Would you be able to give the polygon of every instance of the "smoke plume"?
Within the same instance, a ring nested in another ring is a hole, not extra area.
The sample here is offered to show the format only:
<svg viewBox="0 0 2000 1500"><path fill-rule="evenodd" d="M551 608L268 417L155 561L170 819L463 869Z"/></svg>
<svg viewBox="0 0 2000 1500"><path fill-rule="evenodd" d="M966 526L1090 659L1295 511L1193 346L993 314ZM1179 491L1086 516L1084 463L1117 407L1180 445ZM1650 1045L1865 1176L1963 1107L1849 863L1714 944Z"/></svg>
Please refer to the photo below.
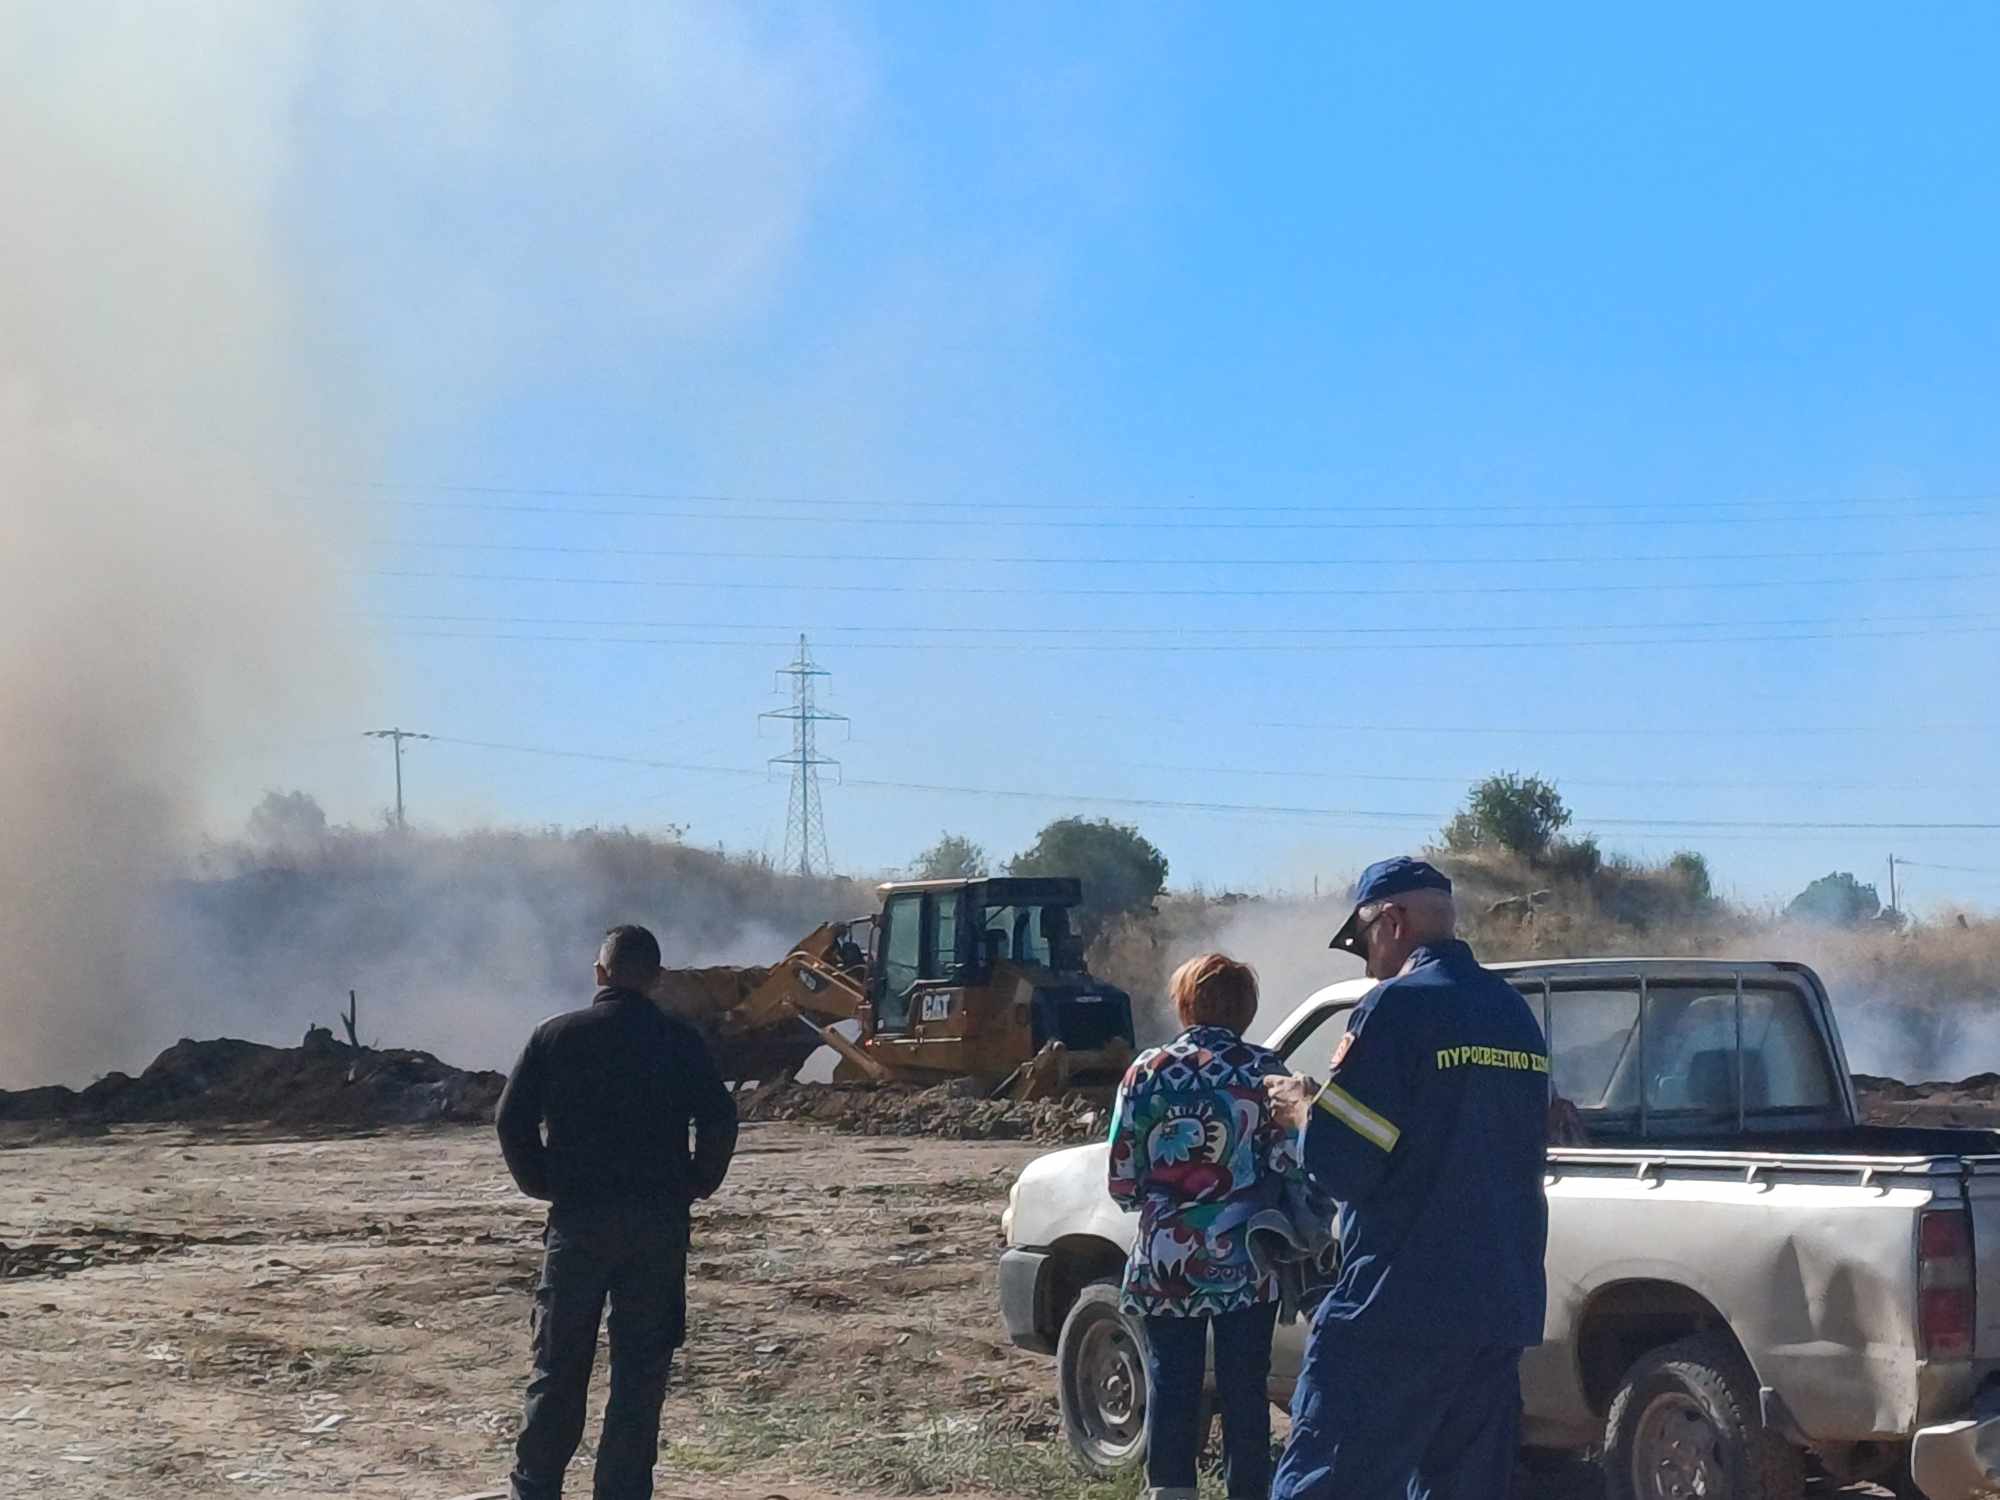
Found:
<svg viewBox="0 0 2000 1500"><path fill-rule="evenodd" d="M292 48L283 28L244 18L228 51L188 16L80 7L8 14L15 69L0 96L0 191L9 226L0 239L0 508L7 524L0 579L11 622L0 638L0 693L9 726L0 763L0 1005L11 1025L2 1070L15 1081L78 1077L98 1067L144 1024L153 917L149 894L186 845L203 763L217 746L284 720L308 677L316 694L336 693L342 674L328 634L329 548L277 498L314 468L297 441L308 393L285 355L290 294L267 226L277 161L262 82L285 75Z"/></svg>
<svg viewBox="0 0 2000 1500"><path fill-rule="evenodd" d="M1820 974L1832 1000L1852 1070L1909 1081L1958 1080L2000 1066L2000 921L1947 913L1903 932L1880 926L1851 930L1776 920L1719 904L1702 916L1663 911L1641 925L1616 920L1583 891L1568 890L1538 925L1485 916L1485 888L1472 883L1473 899L1461 902L1461 930L1486 961L1570 956L1673 955L1803 962ZM1252 1036L1263 1037L1317 988L1358 974L1356 961L1325 948L1347 909L1333 902L1260 901L1225 907L1193 903L1167 910L1171 933L1147 959L1126 945L1117 974L1141 1003L1143 1041L1161 1041L1177 1027L1158 998L1175 963L1212 948L1252 964L1260 974L1262 1003Z"/></svg>
<svg viewBox="0 0 2000 1500"><path fill-rule="evenodd" d="M345 646L359 630L330 497L395 467L388 431L475 431L494 393L563 352L727 338L781 287L820 171L868 83L836 12L771 20L733 9L610 3L581 12L502 6L457 10L245 4L182 9L54 0L7 10L8 85L0 95L0 510L0 587L12 611L0 654L8 733L0 756L0 1011L10 1023L0 1087L133 1068L176 1037L235 1029L274 1039L332 1011L350 984L377 1001L430 996L437 1009L386 1035L500 1053L485 996L509 972L518 1009L573 999L588 970L555 985L550 952L580 969L601 927L676 905L610 879L560 840L521 863L519 888L482 887L466 855L408 844L402 873L297 883L296 849L209 881L188 878L208 807L255 796L228 762L246 744L354 734L377 721L379 664ZM727 935L690 959L774 955L799 934L782 908L767 935L746 940L747 913L707 927ZM293 882L298 901L245 894L258 879Z"/></svg>
<svg viewBox="0 0 2000 1500"><path fill-rule="evenodd" d="M873 894L859 884L779 876L760 864L623 831L481 831L448 835L335 828L312 840L294 831L213 850L199 873L162 888L178 953L167 967L176 1010L200 1010L213 1025L260 1040L297 1042L309 1024L332 1025L351 988L358 994L363 1042L422 1047L463 1065L506 1068L536 1021L589 1001L591 965L607 924L640 921L655 930L669 966L771 965L820 922L867 911Z"/></svg>

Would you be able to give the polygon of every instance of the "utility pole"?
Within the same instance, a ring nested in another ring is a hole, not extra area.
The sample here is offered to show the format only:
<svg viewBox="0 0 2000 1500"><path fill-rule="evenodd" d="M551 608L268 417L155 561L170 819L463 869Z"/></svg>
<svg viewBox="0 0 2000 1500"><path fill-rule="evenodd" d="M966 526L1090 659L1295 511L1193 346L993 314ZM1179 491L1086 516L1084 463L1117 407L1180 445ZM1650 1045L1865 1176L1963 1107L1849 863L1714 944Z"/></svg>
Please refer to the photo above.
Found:
<svg viewBox="0 0 2000 1500"><path fill-rule="evenodd" d="M405 820L402 769L403 741L408 740L428 740L434 737L428 734L393 728L363 732L365 737L391 740L394 749L396 792L396 826L399 832L404 831L406 826Z"/></svg>
<svg viewBox="0 0 2000 1500"><path fill-rule="evenodd" d="M1890 910L1900 913L1897 889L1897 879L1896 870L1899 859L1891 852L1888 862L1889 870Z"/></svg>
<svg viewBox="0 0 2000 1500"><path fill-rule="evenodd" d="M830 873L818 770L823 765L838 766L838 762L817 754L816 725L826 722L848 723L847 716L818 709L815 702L816 681L831 674L812 660L806 636L800 634L797 658L777 674L792 679L792 706L759 715L792 722L792 754L770 758L770 764L789 766L792 772L782 866L805 878L817 873Z"/></svg>

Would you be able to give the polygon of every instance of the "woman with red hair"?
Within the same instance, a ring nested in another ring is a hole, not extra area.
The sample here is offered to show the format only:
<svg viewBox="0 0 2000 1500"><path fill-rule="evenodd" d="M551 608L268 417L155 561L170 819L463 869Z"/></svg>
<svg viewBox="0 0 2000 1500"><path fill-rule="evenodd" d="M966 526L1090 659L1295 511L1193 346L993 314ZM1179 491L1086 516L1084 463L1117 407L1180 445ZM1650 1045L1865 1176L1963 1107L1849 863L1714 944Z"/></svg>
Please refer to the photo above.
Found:
<svg viewBox="0 0 2000 1500"><path fill-rule="evenodd" d="M1139 1210L1139 1230L1123 1279L1123 1308L1144 1320L1147 1346L1149 1440L1146 1477L1154 1500L1194 1500L1208 1334L1213 1329L1218 1403L1222 1414L1227 1491L1230 1500L1266 1500L1270 1478L1270 1420L1267 1388L1279 1291L1276 1278L1253 1265L1244 1231L1252 1215L1270 1199L1260 1184L1287 1165L1288 1138L1269 1115L1262 1079L1289 1073L1277 1054L1243 1040L1258 1011L1255 971L1218 952L1188 960L1173 975L1169 991L1183 1030L1175 1040L1136 1057L1120 1086L1111 1127L1108 1188L1116 1201Z"/></svg>

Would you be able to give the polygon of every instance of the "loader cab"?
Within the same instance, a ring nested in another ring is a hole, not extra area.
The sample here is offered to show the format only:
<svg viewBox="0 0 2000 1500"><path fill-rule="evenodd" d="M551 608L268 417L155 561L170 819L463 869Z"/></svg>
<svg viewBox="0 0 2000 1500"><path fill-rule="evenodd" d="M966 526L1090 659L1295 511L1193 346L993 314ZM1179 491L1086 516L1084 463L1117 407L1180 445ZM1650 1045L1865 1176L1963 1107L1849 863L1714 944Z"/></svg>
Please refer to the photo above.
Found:
<svg viewBox="0 0 2000 1500"><path fill-rule="evenodd" d="M989 973L997 964L1006 962L1043 967L1058 973L1073 974L1083 971L1083 945L1073 929L1069 905L1055 902L1038 903L1011 901L998 904L989 903L977 909L980 966Z"/></svg>
<svg viewBox="0 0 2000 1500"><path fill-rule="evenodd" d="M1059 975L1084 974L1084 948L1070 915L1081 902L1081 881L1058 878L992 878L972 880L891 883L880 888L883 909L875 925L873 974L870 992L877 1031L898 1035L912 1029L913 990L930 983L985 984L1003 964L1045 969Z"/></svg>

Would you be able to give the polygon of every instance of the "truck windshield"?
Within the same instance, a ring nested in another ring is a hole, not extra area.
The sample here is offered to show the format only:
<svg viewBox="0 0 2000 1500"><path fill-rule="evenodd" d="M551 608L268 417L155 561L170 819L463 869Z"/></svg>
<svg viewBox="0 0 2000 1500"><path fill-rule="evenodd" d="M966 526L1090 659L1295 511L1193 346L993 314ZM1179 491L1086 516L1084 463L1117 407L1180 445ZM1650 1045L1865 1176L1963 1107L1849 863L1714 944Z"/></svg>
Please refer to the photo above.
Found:
<svg viewBox="0 0 2000 1500"><path fill-rule="evenodd" d="M1643 1047L1638 1028L1640 998L1636 984L1557 990L1550 996L1551 1070L1554 1091L1586 1112L1637 1112L1642 1092L1649 1115L1734 1116L1739 1069L1737 997L1734 985L1662 983L1649 986ZM1744 1109L1747 1115L1827 1110L1839 1101L1823 1041L1814 1025L1803 994L1788 986L1746 986L1742 993L1740 1070Z"/></svg>

